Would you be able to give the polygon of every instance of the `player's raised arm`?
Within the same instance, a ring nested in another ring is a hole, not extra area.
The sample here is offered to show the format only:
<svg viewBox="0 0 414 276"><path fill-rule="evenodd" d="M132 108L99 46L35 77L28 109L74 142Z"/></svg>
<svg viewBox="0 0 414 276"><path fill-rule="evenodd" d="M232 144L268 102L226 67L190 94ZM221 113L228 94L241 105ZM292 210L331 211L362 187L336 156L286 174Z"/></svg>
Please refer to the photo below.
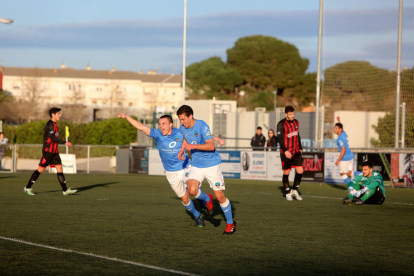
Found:
<svg viewBox="0 0 414 276"><path fill-rule="evenodd" d="M136 120L135 120L129 116L126 115L122 113L117 113L120 119L127 119L129 123L139 130L141 131L148 136L150 133L151 129L140 122Z"/></svg>

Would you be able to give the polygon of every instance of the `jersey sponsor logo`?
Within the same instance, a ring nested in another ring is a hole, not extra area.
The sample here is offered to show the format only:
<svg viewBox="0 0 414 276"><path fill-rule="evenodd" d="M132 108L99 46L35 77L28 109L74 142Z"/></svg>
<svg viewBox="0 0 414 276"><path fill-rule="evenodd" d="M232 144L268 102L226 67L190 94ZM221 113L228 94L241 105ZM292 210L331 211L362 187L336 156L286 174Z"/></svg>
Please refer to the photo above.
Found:
<svg viewBox="0 0 414 276"><path fill-rule="evenodd" d="M195 131L194 134L197 138L198 136L198 131Z"/></svg>
<svg viewBox="0 0 414 276"><path fill-rule="evenodd" d="M50 134L54 134L54 131L50 131Z"/></svg>
<svg viewBox="0 0 414 276"><path fill-rule="evenodd" d="M176 142L172 142L169 144L169 148L172 148L176 146Z"/></svg>
<svg viewBox="0 0 414 276"><path fill-rule="evenodd" d="M177 136L176 135L174 139L177 141L179 141L179 137Z"/></svg>
<svg viewBox="0 0 414 276"><path fill-rule="evenodd" d="M294 131L290 133L286 136L289 138L294 137L292 136L297 136L298 135L298 131Z"/></svg>

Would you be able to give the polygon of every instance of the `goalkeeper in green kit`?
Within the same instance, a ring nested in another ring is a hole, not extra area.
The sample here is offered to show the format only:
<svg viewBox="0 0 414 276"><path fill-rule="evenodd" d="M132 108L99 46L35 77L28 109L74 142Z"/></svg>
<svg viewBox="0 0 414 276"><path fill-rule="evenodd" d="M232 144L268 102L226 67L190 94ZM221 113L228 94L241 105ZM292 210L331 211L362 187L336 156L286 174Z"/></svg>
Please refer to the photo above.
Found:
<svg viewBox="0 0 414 276"><path fill-rule="evenodd" d="M352 202L355 197L358 198L355 203L356 205L369 204L382 204L385 200L385 191L382 177L380 173L372 170L372 164L369 162L362 162L362 173L357 175L352 181L348 183L348 189L349 193L348 197L343 200L344 204L352 204ZM361 181L361 185L357 184Z"/></svg>

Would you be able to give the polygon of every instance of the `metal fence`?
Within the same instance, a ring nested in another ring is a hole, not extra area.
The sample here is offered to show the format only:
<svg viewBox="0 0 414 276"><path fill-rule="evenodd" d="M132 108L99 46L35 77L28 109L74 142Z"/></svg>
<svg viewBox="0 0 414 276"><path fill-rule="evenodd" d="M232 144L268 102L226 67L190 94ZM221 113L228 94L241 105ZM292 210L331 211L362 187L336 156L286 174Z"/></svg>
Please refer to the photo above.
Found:
<svg viewBox="0 0 414 276"><path fill-rule="evenodd" d="M315 142L319 148L327 129L323 129L323 125L332 125L340 120L350 137L350 145L355 147L364 148L374 147L383 148L402 148L407 147L414 148L414 119L412 115L414 111L414 0L394 0L384 1L368 0L364 1L354 0L335 1L331 0L320 0L321 7L320 14L320 27L318 69L320 83L318 80L317 106L320 110L317 114Z"/></svg>

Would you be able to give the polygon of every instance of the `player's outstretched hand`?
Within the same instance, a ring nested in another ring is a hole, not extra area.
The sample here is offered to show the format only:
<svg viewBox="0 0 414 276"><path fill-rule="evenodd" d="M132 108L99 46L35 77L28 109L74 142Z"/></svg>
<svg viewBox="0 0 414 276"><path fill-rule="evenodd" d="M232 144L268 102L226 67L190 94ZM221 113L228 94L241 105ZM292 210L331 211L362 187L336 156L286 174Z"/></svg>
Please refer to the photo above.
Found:
<svg viewBox="0 0 414 276"><path fill-rule="evenodd" d="M337 116L337 120L339 124L340 122L340 116Z"/></svg>
<svg viewBox="0 0 414 276"><path fill-rule="evenodd" d="M69 147L73 146L72 145L72 143L70 142L66 142L65 145Z"/></svg>
<svg viewBox="0 0 414 276"><path fill-rule="evenodd" d="M350 195L355 197L357 195L358 191L356 191L353 187L349 187L348 190Z"/></svg>
<svg viewBox="0 0 414 276"><path fill-rule="evenodd" d="M117 113L120 119L123 119L127 117L128 116L122 113L118 113L117 111Z"/></svg>

